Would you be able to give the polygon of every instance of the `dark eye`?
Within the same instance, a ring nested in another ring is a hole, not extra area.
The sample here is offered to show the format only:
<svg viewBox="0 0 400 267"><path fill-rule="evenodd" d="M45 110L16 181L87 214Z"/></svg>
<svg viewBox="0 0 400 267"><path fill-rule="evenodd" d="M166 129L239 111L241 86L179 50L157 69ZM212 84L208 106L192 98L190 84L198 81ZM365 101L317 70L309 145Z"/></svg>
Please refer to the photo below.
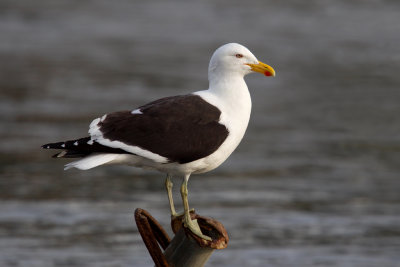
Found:
<svg viewBox="0 0 400 267"><path fill-rule="evenodd" d="M236 58L242 58L244 56L241 54L236 54L236 56L235 54Z"/></svg>

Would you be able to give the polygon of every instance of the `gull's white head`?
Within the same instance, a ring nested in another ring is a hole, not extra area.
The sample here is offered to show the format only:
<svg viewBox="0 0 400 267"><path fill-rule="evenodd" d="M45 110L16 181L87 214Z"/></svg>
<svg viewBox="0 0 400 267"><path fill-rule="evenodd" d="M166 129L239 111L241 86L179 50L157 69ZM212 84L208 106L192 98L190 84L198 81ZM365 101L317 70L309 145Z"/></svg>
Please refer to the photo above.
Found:
<svg viewBox="0 0 400 267"><path fill-rule="evenodd" d="M273 68L268 65L257 60L257 58L245 47L239 44L235 43L228 43L218 48L214 53L211 58L208 71L209 75L209 79L211 79L215 76L226 75L233 75L243 77L248 74L252 72L258 72L262 73L267 76L275 76L275 72Z"/></svg>

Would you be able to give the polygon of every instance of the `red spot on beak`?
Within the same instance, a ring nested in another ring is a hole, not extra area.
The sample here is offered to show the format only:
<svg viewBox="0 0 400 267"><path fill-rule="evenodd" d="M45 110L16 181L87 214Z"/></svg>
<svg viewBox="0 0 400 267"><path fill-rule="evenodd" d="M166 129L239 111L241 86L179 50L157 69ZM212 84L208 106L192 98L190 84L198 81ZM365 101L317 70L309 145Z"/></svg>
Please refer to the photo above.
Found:
<svg viewBox="0 0 400 267"><path fill-rule="evenodd" d="M265 74L263 75L268 76L272 76L272 73L267 71L263 73Z"/></svg>

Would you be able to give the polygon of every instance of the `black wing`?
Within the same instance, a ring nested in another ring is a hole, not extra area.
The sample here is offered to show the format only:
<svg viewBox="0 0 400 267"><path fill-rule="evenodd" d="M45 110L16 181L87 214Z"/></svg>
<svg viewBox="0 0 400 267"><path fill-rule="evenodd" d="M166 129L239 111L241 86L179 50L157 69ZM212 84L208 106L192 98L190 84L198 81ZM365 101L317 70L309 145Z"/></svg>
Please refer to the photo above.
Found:
<svg viewBox="0 0 400 267"><path fill-rule="evenodd" d="M84 157L89 155L93 153L129 153L121 149L108 147L92 141L90 137L86 137L78 139L61 142L51 143L43 145L42 148L47 149L62 149L63 151L52 156L58 158L75 158Z"/></svg>
<svg viewBox="0 0 400 267"><path fill-rule="evenodd" d="M219 123L221 113L219 109L207 102L199 96L195 95L185 95L163 98L143 106L139 107L140 112L133 113L130 111L124 111L108 114L105 119L99 121L97 125L104 139L111 141L119 141L129 146L135 146L167 158L169 162L188 163L207 156L216 151L225 140L229 133L227 129L224 125ZM101 138L94 139L101 144Z"/></svg>

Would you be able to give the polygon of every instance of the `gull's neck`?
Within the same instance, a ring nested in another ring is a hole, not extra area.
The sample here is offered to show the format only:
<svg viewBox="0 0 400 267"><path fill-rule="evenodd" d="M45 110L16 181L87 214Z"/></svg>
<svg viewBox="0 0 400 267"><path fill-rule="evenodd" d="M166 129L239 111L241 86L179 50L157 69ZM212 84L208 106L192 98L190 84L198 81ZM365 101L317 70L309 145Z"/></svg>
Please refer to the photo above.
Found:
<svg viewBox="0 0 400 267"><path fill-rule="evenodd" d="M208 95L207 99L212 103L217 105L227 114L233 117L243 120L247 127L247 123L250 117L251 109L251 99L249 91L247 86L244 80L243 75L237 75L236 73L232 73L226 74L220 73L220 76L214 75L209 75L209 89L200 94L205 96Z"/></svg>
<svg viewBox="0 0 400 267"><path fill-rule="evenodd" d="M235 73L219 73L219 75L215 75L215 73L209 73L209 87L208 91L218 96L226 99L226 101L230 101L234 103L237 102L250 101L250 95L246 84L243 75Z"/></svg>

